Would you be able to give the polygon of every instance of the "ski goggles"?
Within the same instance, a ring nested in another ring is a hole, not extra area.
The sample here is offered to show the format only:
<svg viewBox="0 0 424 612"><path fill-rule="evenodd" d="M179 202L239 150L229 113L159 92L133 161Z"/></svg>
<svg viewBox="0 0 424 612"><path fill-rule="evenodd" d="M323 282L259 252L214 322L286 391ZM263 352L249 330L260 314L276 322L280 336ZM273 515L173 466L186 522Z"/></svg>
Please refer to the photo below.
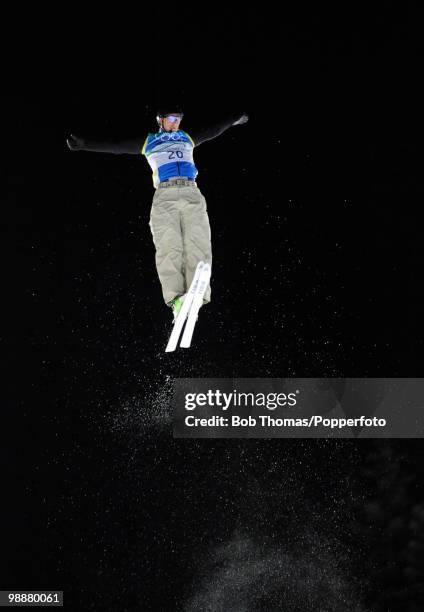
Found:
<svg viewBox="0 0 424 612"><path fill-rule="evenodd" d="M182 119L182 115L167 115L165 118L172 123L175 123L181 120Z"/></svg>

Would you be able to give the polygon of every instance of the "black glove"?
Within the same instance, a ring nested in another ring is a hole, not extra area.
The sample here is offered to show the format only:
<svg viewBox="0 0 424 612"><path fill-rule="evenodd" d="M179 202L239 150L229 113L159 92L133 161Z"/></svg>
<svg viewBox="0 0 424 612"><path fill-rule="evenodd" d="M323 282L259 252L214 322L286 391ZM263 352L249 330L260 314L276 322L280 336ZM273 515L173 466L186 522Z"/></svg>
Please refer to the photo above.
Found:
<svg viewBox="0 0 424 612"><path fill-rule="evenodd" d="M74 151L76 150L80 150L84 149L86 142L85 144L85 139L82 138L72 134L67 139L66 141L69 148L69 149Z"/></svg>
<svg viewBox="0 0 424 612"><path fill-rule="evenodd" d="M246 123L249 119L248 115L246 113L242 113L244 114L237 120L232 124L235 125L241 125Z"/></svg>

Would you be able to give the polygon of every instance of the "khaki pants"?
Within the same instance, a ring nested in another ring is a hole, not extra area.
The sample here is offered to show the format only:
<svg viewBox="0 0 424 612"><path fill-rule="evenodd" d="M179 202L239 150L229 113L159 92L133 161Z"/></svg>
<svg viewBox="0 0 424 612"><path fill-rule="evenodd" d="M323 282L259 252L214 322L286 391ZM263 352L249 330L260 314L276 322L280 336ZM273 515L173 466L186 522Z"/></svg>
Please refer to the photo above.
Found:
<svg viewBox="0 0 424 612"><path fill-rule="evenodd" d="M156 252L156 265L165 303L167 304L176 297L186 293L192 281L197 264L200 260L212 264L211 234L207 210L206 201L199 188L194 186L175 186L157 189L154 195L149 224L151 229ZM204 304L210 301L211 292L209 284L204 297Z"/></svg>

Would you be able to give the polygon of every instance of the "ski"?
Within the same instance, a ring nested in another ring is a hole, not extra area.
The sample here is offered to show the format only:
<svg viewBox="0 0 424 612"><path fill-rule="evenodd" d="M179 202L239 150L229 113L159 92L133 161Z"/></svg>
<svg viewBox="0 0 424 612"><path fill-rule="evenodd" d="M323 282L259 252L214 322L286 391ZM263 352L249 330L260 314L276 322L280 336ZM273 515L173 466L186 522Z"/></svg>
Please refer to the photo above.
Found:
<svg viewBox="0 0 424 612"><path fill-rule="evenodd" d="M186 348L190 347L194 329L197 319L199 310L203 302L203 298L209 283L211 274L211 267L209 263L204 263L199 276L198 282L195 288L195 292L193 298L192 298L187 320L182 339L180 343L180 347Z"/></svg>
<svg viewBox="0 0 424 612"><path fill-rule="evenodd" d="M186 295L180 311L174 323L173 328L165 352L170 352L174 351L177 345L182 329L187 317L194 298L195 297L200 275L203 269L204 262L200 261L197 266L190 288Z"/></svg>

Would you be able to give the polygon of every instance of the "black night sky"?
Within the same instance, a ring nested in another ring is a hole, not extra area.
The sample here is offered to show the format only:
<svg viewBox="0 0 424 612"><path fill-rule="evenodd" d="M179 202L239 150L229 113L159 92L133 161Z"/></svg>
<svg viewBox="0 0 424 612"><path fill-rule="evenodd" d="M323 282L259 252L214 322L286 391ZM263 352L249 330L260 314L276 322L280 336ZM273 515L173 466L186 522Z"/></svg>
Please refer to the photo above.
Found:
<svg viewBox="0 0 424 612"><path fill-rule="evenodd" d="M423 373L423 176L422 14L377 10L360 15L321 7L310 13L297 10L280 18L251 9L203 19L180 31L184 43L167 46L157 25L140 55L137 74L127 80L113 71L105 84L78 82L63 90L53 84L27 95L4 95L3 136L7 152L3 205L4 285L6 365L12 367L4 409L1 448L2 494L1 589L64 590L65 606L74 610L125 610L337 612L417 612L424 609L424 450L421 440L173 440L169 402L175 377L421 377ZM156 106L170 101L184 105L183 129L207 126L233 112L248 113L250 121L195 149L199 186L208 204L213 250L212 303L201 310L190 351L163 352L171 329L171 311L163 304L148 221L154 188L145 157L69 151L65 139L71 133L105 141L154 132ZM187 25L189 9L178 18Z"/></svg>

